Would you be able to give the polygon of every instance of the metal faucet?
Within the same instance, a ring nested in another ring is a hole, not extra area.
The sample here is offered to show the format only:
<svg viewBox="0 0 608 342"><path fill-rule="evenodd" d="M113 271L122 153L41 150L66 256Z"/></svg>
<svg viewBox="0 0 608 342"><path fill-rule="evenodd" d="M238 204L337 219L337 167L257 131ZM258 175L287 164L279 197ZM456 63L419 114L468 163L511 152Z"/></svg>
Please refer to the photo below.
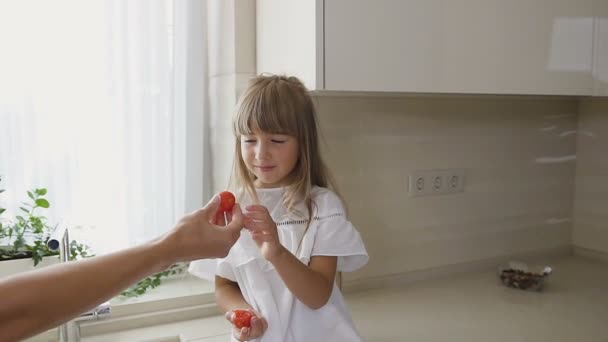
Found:
<svg viewBox="0 0 608 342"><path fill-rule="evenodd" d="M59 331L60 335L58 339L62 342L80 342L80 322L92 320L98 320L112 316L111 315L111 307L109 302L106 302L82 314L74 320L67 322L60 326ZM50 237L47 243L47 247L52 251L59 250L61 262L69 262L70 248L70 242L68 228L66 227L62 227L56 229Z"/></svg>

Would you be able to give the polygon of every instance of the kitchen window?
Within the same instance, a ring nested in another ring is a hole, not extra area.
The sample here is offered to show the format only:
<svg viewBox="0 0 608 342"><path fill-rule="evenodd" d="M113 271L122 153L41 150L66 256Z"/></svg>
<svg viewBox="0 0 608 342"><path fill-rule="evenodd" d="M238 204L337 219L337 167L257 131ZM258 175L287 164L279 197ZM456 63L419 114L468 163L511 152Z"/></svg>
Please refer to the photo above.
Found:
<svg viewBox="0 0 608 342"><path fill-rule="evenodd" d="M70 0L44 1L27 0L0 3L0 164L3 192L0 198L10 217L19 210L19 203L27 197L26 190L46 187L50 204L48 222L69 226L71 236L91 246L97 255L145 242L169 230L181 216L201 206L210 196L206 126L207 88L206 2L191 0L84 1ZM178 287L164 293L182 294L178 284L189 284L183 295L212 291L211 285L179 276L167 282Z"/></svg>

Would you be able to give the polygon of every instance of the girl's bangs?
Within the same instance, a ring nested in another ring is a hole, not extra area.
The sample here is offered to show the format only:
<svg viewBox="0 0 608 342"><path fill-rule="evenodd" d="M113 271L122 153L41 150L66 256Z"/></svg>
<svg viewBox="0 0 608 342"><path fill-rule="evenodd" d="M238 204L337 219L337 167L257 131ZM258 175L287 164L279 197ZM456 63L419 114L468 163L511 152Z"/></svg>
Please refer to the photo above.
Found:
<svg viewBox="0 0 608 342"><path fill-rule="evenodd" d="M284 101L272 100L277 96L266 96L262 93L252 93L244 98L236 114L234 126L236 136L253 134L253 130L273 134L283 134L297 136L297 126L294 108L288 105L289 101Z"/></svg>

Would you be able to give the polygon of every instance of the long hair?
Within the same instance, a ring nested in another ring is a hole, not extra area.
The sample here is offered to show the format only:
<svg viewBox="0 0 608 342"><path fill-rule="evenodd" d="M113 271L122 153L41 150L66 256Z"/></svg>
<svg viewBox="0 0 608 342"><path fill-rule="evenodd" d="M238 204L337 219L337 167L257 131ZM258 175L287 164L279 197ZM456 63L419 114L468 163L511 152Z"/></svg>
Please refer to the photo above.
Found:
<svg viewBox="0 0 608 342"><path fill-rule="evenodd" d="M254 185L256 178L246 167L240 151L241 135L250 135L256 130L271 134L283 134L295 137L298 143L298 159L292 171L288 176L288 184L282 200L289 213L294 213L296 204L303 200L308 211L308 225L313 220L313 204L311 197L312 186L329 188L337 192L334 182L321 156L319 142L319 133L317 115L311 98L308 91L301 81L295 77L291 77L275 75L261 75L252 79L249 86L240 98L233 119L233 131L235 138L235 154L231 184L233 188L245 190L256 203L260 203Z"/></svg>

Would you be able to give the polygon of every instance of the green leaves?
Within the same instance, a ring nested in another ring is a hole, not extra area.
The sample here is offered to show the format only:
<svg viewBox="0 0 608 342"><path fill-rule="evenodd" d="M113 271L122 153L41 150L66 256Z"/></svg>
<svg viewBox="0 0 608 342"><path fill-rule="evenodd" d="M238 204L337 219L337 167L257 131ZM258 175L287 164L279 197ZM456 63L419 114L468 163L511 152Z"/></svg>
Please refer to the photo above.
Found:
<svg viewBox="0 0 608 342"><path fill-rule="evenodd" d="M46 199L40 198L35 200L36 206L44 208L49 208L50 204L49 203Z"/></svg>
<svg viewBox="0 0 608 342"><path fill-rule="evenodd" d="M2 225L2 223L0 223L0 239L1 239L5 236L4 233L4 229ZM0 215L5 212L6 209L1 207L0 208ZM4 189L0 189L0 193L3 193L5 191ZM2 179L0 175L0 182L1 180Z"/></svg>
<svg viewBox="0 0 608 342"><path fill-rule="evenodd" d="M36 240L33 245L27 245L25 249L31 253L31 257L34 261L34 266L36 266L41 262L43 257L57 255L60 253L58 252L49 250L47 246L46 241Z"/></svg>
<svg viewBox="0 0 608 342"><path fill-rule="evenodd" d="M137 297L144 294L147 290L155 288L160 285L163 280L160 279L183 273L188 267L190 263L178 263L173 265L166 270L152 275L148 277L143 279L128 289L122 292L121 295L127 297Z"/></svg>
<svg viewBox="0 0 608 342"><path fill-rule="evenodd" d="M90 253L90 250L88 246L77 242L73 239L70 243L70 260L77 260L85 258L95 256Z"/></svg>
<svg viewBox="0 0 608 342"><path fill-rule="evenodd" d="M50 204L45 197L48 189L42 188L26 192L31 202L25 203L19 209L20 215L16 215L13 221L8 224L0 224L0 238L8 238L10 246L0 248L0 260L6 260L22 258L32 258L35 266L39 264L44 257L58 255L59 251L51 251L47 246L47 242L54 229L48 225L46 217L38 212L40 210L49 208ZM70 259L74 260L91 256L89 247L72 240L70 246ZM5 208L0 208L0 214L4 212Z"/></svg>
<svg viewBox="0 0 608 342"><path fill-rule="evenodd" d="M6 209L1 207L0 208L0 214L2 214ZM0 193L3 193L5 190L4 189L0 189ZM0 231L0 238L2 238L2 231ZM0 175L0 180L1 182L2 178ZM0 223L0 225L0 230L2 227Z"/></svg>
<svg viewBox="0 0 608 342"><path fill-rule="evenodd" d="M44 189L35 189L33 193L32 191L27 191L27 193L28 197L34 201L35 205L33 209L37 207L45 208L49 208L50 204L49 203L45 198L41 198L47 194L47 189L43 188Z"/></svg>

